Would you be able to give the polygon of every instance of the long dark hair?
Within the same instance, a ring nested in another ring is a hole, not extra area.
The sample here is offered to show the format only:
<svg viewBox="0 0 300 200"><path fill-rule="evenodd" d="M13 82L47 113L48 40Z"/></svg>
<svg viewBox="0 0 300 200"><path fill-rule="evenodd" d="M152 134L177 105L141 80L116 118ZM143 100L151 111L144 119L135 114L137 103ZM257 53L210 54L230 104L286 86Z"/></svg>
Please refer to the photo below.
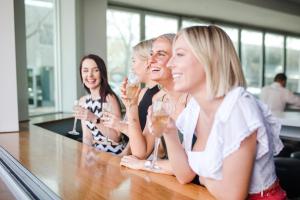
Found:
<svg viewBox="0 0 300 200"><path fill-rule="evenodd" d="M79 66L80 74L80 78L82 83L83 83L82 74L82 64L84 60L89 59L93 60L96 64L98 69L100 72L100 86L99 93L101 98L101 102L106 102L106 96L109 94L114 95L117 99L119 102L119 99L111 88L108 82L107 68L105 63L103 59L98 56L93 54L90 54L83 57L80 62L80 68ZM84 85L85 90L90 94L91 92L89 88Z"/></svg>

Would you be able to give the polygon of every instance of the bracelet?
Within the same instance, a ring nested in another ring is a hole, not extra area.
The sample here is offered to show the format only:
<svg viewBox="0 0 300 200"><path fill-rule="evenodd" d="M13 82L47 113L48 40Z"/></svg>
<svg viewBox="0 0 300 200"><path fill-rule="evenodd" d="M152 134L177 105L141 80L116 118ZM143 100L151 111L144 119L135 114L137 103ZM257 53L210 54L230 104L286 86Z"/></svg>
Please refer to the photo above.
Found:
<svg viewBox="0 0 300 200"><path fill-rule="evenodd" d="M99 124L100 122L100 118L97 117L97 119L92 121L92 123L94 123Z"/></svg>
<svg viewBox="0 0 300 200"><path fill-rule="evenodd" d="M97 118L96 123L96 124L100 124L100 118Z"/></svg>

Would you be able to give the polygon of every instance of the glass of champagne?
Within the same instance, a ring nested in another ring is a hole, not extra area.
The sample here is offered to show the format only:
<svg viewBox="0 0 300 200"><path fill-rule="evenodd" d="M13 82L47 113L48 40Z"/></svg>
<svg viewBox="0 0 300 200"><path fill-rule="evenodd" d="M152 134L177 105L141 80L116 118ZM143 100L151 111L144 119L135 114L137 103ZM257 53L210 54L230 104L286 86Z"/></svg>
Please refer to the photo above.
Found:
<svg viewBox="0 0 300 200"><path fill-rule="evenodd" d="M140 81L138 76L132 71L130 71L127 78L128 78L126 88L126 95L128 99L132 100L135 96L140 86ZM127 118L127 114L126 112L121 123L123 123L127 124L128 122Z"/></svg>
<svg viewBox="0 0 300 200"><path fill-rule="evenodd" d="M102 112L101 116L105 116L103 112L112 113L113 115L113 111L112 106L109 102L103 102L102 105ZM108 143L110 139L106 136L105 138L106 138L104 142L104 144L108 144ZM105 127L105 131L109 131L110 129L111 128Z"/></svg>
<svg viewBox="0 0 300 200"><path fill-rule="evenodd" d="M160 169L156 164L156 163L158 156L158 149L161 141L161 137L165 128L167 125L170 115L171 114L173 109L169 101L166 101L158 100L153 102L152 107L152 118L151 116L152 122L152 132L151 132L155 137L155 143L153 157L150 168L153 170L160 170Z"/></svg>
<svg viewBox="0 0 300 200"><path fill-rule="evenodd" d="M68 134L73 135L80 135L80 133L76 131L77 120L76 116L74 119L73 128L72 130L68 132ZM74 108L75 110L78 105L79 107L79 102L80 101L76 100L74 102Z"/></svg>
<svg viewBox="0 0 300 200"><path fill-rule="evenodd" d="M139 87L140 81L138 77L135 73L131 71L128 75L128 81L126 87L126 94L127 98L131 99L134 98L137 92Z"/></svg>

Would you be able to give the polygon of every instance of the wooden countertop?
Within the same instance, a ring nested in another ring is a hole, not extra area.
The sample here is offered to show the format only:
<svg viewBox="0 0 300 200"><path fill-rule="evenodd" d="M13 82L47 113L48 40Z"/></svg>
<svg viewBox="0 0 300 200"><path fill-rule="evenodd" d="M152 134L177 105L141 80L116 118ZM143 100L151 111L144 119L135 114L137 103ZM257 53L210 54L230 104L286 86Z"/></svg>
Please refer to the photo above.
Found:
<svg viewBox="0 0 300 200"><path fill-rule="evenodd" d="M27 169L62 199L141 199L145 200L150 199L204 199L208 200L213 198L205 188L197 185L191 184L183 185L179 184L174 176L164 175L141 171L128 169L119 165L120 157L107 153L98 151L93 148L76 141L52 132L34 125L32 123L20 123L21 131L12 133L0 133L0 145L7 151ZM55 117L56 120L67 116L62 115L59 117ZM39 123L44 120L38 119ZM52 120L49 116L47 120Z"/></svg>

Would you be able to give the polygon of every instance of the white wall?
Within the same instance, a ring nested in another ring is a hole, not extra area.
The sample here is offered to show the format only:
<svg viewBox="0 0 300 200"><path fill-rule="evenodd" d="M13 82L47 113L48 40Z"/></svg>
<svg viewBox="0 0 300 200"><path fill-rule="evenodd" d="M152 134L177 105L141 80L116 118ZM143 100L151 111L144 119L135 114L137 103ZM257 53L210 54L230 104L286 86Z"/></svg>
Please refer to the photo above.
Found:
<svg viewBox="0 0 300 200"><path fill-rule="evenodd" d="M14 22L14 6L13 1L9 0L1 0L0 3L0 62L0 92L1 96L0 99L0 132L19 131L18 116L17 90L16 73L15 35Z"/></svg>
<svg viewBox="0 0 300 200"><path fill-rule="evenodd" d="M61 55L61 74L62 80L61 84L62 104L62 112L72 112L74 100L85 94L83 87L80 80L79 69L80 60L82 56L91 53L99 55L106 61L106 18L107 0L64 0L59 3L61 20L60 23L60 39L61 45L60 49Z"/></svg>
<svg viewBox="0 0 300 200"><path fill-rule="evenodd" d="M89 1L84 1L83 20L84 24L83 31L84 29L84 52L85 54L92 53L96 54L100 56L105 60L106 60L106 18L107 0L87 0Z"/></svg>
<svg viewBox="0 0 300 200"><path fill-rule="evenodd" d="M61 92L62 102L61 107L62 111L67 112L72 112L73 108L73 103L78 97L76 86L78 81L77 74L77 68L78 63L77 52L77 44L78 42L76 36L76 25L77 27L76 20L76 0L64 0L62 1L56 1L59 2L60 18L60 24L59 29L60 35L60 39L59 41L61 46L58 47L60 55L61 55L60 59L61 59L60 65L61 71Z"/></svg>

